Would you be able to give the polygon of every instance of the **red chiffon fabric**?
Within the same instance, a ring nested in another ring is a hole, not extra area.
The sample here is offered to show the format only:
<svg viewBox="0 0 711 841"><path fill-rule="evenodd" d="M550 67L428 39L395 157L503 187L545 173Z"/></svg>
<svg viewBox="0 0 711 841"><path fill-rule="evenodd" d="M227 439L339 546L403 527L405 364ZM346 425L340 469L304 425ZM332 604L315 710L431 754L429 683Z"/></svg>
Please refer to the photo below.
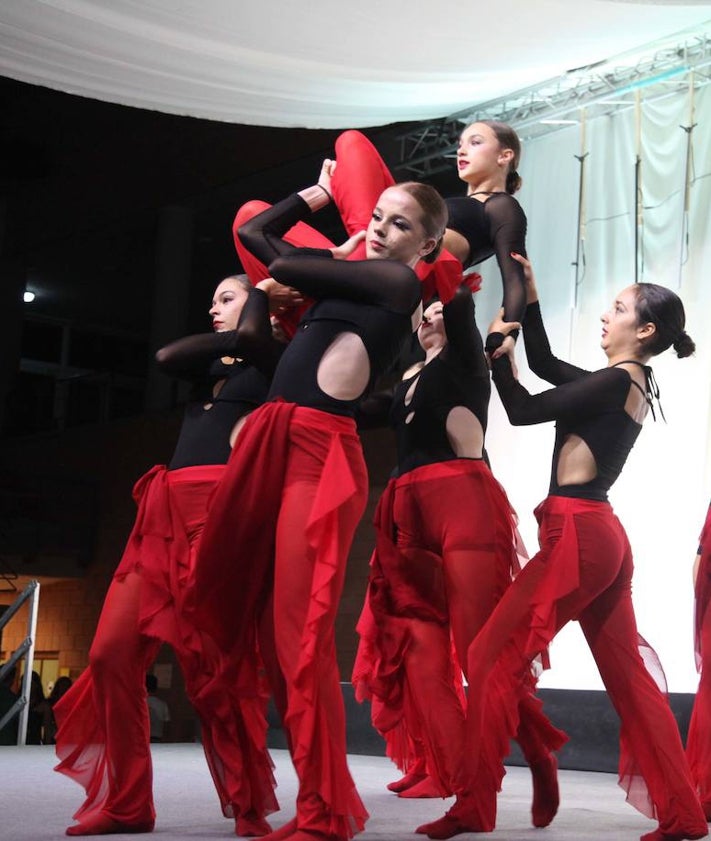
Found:
<svg viewBox="0 0 711 841"><path fill-rule="evenodd" d="M711 816L711 611L708 607L711 603L711 507L710 505L699 540L700 548L700 557L695 586L695 651L697 667L700 672L700 679L691 717L687 741L687 757L689 761L691 772L707 816Z"/></svg>
<svg viewBox="0 0 711 841"><path fill-rule="evenodd" d="M642 660L631 597L632 555L626 535L608 503L550 496L536 511L541 549L515 579L470 649L469 668L470 691L467 724L467 746L468 764L465 783L452 812L469 825L488 831L495 826L496 794L504 773L502 761L519 720L516 699L519 675L527 671L531 660L569 620L579 620L610 697L621 719L620 784L627 790L629 802L645 814L658 818L662 832L681 837L699 837L706 833L706 823L691 781L676 723L666 699Z"/></svg>
<svg viewBox="0 0 711 841"><path fill-rule="evenodd" d="M360 131L350 130L340 134L335 145L337 167L332 179L333 198L338 208L347 233L352 235L367 228L378 199L383 191L395 183L394 179L373 144ZM436 293L444 304L450 300L461 283L463 270L461 263L443 248L434 263L419 262L415 270L423 285L423 302L427 303ZM364 259L366 246L362 244L350 259Z"/></svg>
<svg viewBox="0 0 711 841"><path fill-rule="evenodd" d="M373 724L386 740L389 754L405 771L414 758L413 745L423 743L427 768L444 796L457 789L464 745L465 702L460 675L468 669L467 654L469 645L510 584L513 573L518 570L515 533L515 515L504 492L483 461L460 459L421 467L390 481L379 502L375 517L376 538L366 602L358 624L361 639L352 676L358 700L371 699ZM529 763L542 759L566 742L566 735L552 726L542 713L540 703L530 695L535 683L531 676L520 692L524 722L519 738ZM452 640L458 656L452 657Z"/></svg>
<svg viewBox="0 0 711 841"><path fill-rule="evenodd" d="M263 405L249 416L230 458L225 478L215 494L200 549L195 592L197 617L226 649L238 651L253 639L254 629L270 593L274 600L274 638L278 660L286 682L287 709L284 720L299 781L297 804L297 827L346 840L363 828L367 815L346 765L345 718L334 644L334 622L342 587L348 550L367 498L367 474L353 420L279 401Z"/></svg>
<svg viewBox="0 0 711 841"><path fill-rule="evenodd" d="M59 727L56 738L57 770L77 780L85 789L87 798L74 817L85 822L101 814L126 826L153 821L152 778L145 676L162 642L172 644L185 677L187 692L200 717L205 752L225 816L262 816L277 808L271 762L266 751L266 692L259 679L255 655L236 663L222 656L212 641L197 631L187 616L184 600L194 571L195 550L205 519L209 500L225 469L222 464L169 471L158 465L135 484L134 493L138 506L136 521L106 598L89 655L89 666L54 708Z"/></svg>

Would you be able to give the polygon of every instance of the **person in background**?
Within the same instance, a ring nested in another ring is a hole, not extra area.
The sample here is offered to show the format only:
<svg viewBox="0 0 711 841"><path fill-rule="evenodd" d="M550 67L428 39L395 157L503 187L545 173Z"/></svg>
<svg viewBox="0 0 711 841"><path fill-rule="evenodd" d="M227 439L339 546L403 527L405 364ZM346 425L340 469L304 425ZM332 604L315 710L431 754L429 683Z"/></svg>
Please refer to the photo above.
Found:
<svg viewBox="0 0 711 841"><path fill-rule="evenodd" d="M167 703L156 694L158 687L158 678L153 674L149 672L146 677L147 705L148 703L150 726L150 739L151 743L156 743L166 741L168 736L170 718L170 710Z"/></svg>
<svg viewBox="0 0 711 841"><path fill-rule="evenodd" d="M10 711L18 700L19 696L14 690L14 685L18 668L14 665L8 669L0 684L0 719L2 719L6 713ZM16 745L18 737L19 715L15 715L0 731L0 746Z"/></svg>

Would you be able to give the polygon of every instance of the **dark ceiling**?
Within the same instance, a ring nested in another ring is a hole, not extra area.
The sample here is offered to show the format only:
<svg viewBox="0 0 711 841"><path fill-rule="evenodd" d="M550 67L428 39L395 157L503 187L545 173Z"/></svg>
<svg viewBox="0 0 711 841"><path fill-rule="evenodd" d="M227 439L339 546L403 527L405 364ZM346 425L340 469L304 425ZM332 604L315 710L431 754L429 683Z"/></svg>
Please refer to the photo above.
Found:
<svg viewBox="0 0 711 841"><path fill-rule="evenodd" d="M8 200L2 254L24 262L28 288L38 294L31 312L63 319L88 327L145 336L150 322L151 295L154 273L156 220L162 207L177 205L190 207L195 213L191 300L203 310L217 278L239 269L231 239L231 222L238 205L251 198L277 199L305 185L317 175L322 157L332 156L337 130L281 129L236 125L146 111L78 97L0 77L0 191ZM397 152L395 138L405 125L368 131L389 162ZM343 235L335 213L324 213L322 226L335 236Z"/></svg>
<svg viewBox="0 0 711 841"><path fill-rule="evenodd" d="M74 370L116 371L143 376L152 354L150 335L156 273L157 231L163 208L186 207L192 215L188 333L209 329L207 311L214 286L220 278L240 270L232 241L231 224L237 207L251 198L275 201L315 180L323 157L332 157L337 130L278 129L221 123L130 108L74 96L0 77L0 280L12 302L21 278L37 298L22 308L22 376L9 386L13 430L41 429L53 426L54 378L68 376L67 368L57 368L63 327L46 327L47 319L70 327ZM414 126L401 124L367 131L389 164L397 163L399 133ZM316 217L315 224L337 242L345 235L333 206ZM459 189L455 169L431 182L450 195ZM0 321L11 334L17 317L0 314ZM6 358L6 376L12 377L13 360ZM13 271L13 285L2 271ZM27 422L28 414L41 419Z"/></svg>

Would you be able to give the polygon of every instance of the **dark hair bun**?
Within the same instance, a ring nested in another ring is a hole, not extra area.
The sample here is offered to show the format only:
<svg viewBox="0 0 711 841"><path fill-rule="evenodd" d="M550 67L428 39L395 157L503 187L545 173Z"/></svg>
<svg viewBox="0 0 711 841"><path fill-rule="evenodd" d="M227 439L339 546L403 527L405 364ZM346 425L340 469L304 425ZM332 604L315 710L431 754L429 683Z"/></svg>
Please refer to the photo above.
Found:
<svg viewBox="0 0 711 841"><path fill-rule="evenodd" d="M684 358L692 355L695 351L696 347L694 342L688 334L684 331L682 331L673 343L673 348L678 358Z"/></svg>
<svg viewBox="0 0 711 841"><path fill-rule="evenodd" d="M516 193L522 186L522 179L516 170L512 170L507 173L506 182L506 192L512 195Z"/></svg>

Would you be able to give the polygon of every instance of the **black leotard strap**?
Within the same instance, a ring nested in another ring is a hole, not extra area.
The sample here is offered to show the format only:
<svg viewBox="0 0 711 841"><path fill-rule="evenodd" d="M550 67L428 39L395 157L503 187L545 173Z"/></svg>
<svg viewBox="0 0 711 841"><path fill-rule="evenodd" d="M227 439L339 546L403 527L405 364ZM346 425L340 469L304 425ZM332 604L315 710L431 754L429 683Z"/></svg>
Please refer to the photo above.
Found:
<svg viewBox="0 0 711 841"><path fill-rule="evenodd" d="M624 364L635 364L642 368L645 376L645 388L644 390L632 379L633 384L642 392L650 408L654 421L656 422L653 400L656 400L662 418L666 423L666 419L660 401L660 395L659 388L654 375L653 369L649 366L637 360L630 359L628 360L622 360L611 367L615 367Z"/></svg>

